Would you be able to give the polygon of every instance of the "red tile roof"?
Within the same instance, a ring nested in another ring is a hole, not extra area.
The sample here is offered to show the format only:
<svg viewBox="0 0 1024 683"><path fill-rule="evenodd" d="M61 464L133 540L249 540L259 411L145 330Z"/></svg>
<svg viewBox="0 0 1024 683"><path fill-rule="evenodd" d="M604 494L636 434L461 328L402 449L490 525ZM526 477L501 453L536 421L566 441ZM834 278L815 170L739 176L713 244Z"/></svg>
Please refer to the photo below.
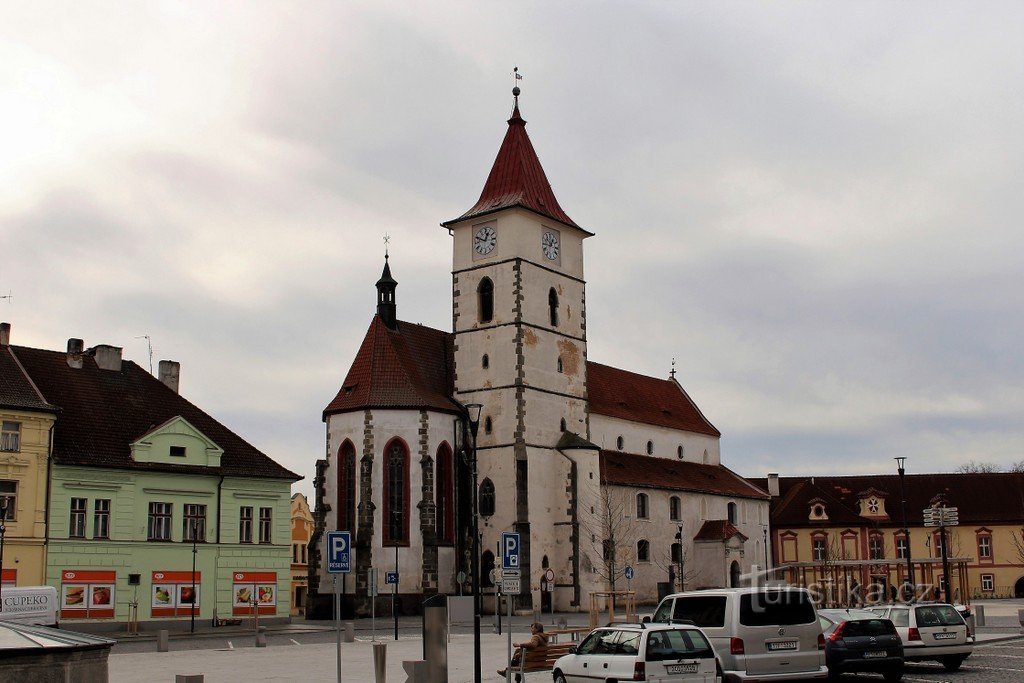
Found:
<svg viewBox="0 0 1024 683"><path fill-rule="evenodd" d="M693 540L698 541L724 541L738 535L745 539L748 538L732 524L726 520L708 520L703 524L701 528L695 536Z"/></svg>
<svg viewBox="0 0 1024 683"><path fill-rule="evenodd" d="M1024 473L935 473L906 475L905 485L908 519L912 527L923 524L923 511L937 494L944 494L950 506L958 507L961 526L1006 523L1019 523L1024 512ZM897 474L882 475L791 477L780 477L780 497L772 503L771 521L774 526L797 527L818 527L823 523L808 520L811 499L822 498L830 524L875 524L873 520L859 515L857 504L861 494L872 488L884 493L889 520L883 526L902 527L899 478ZM766 485L765 479L751 479L762 486Z"/></svg>
<svg viewBox="0 0 1024 683"><path fill-rule="evenodd" d="M583 230L561 208L548 181L525 128L526 121L521 118L517 105L508 122L508 129L481 194L476 204L461 216L441 224L447 226L459 221L492 213L502 209L521 207L570 226Z"/></svg>
<svg viewBox="0 0 1024 683"><path fill-rule="evenodd" d="M704 416L675 379L663 380L587 361L587 382L590 412L614 418L677 429L719 437L720 433Z"/></svg>
<svg viewBox="0 0 1024 683"><path fill-rule="evenodd" d="M40 412L56 412L56 408L45 401L31 381L9 347L0 347L0 407Z"/></svg>
<svg viewBox="0 0 1024 683"><path fill-rule="evenodd" d="M600 475L602 484L680 490L748 498L767 499L768 494L722 465L712 465L651 456L631 454L616 451L602 450L600 454Z"/></svg>
<svg viewBox="0 0 1024 683"><path fill-rule="evenodd" d="M18 346L10 347L47 402L59 408L53 443L53 460L58 464L91 466L124 469L169 471L247 477L298 480L302 477L284 468L131 361L123 361L119 371L99 369L92 356L83 356L83 368L75 369L68 366L65 353ZM180 415L224 450L220 467L196 467L134 462L129 445L160 425Z"/></svg>
<svg viewBox="0 0 1024 683"><path fill-rule="evenodd" d="M452 401L453 389L453 351L451 334L425 326L399 321L394 331L384 325L379 316L375 315L346 377L336 396L324 410L323 418L333 414L373 408L403 408L426 409L452 413L461 413L459 406Z"/></svg>

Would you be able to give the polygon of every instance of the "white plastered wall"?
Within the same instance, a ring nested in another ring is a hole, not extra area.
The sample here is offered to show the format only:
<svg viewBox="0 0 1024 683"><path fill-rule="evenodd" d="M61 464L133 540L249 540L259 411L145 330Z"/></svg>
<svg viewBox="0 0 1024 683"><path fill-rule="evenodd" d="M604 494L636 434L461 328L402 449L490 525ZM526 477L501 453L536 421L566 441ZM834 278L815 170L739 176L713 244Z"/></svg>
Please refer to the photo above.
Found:
<svg viewBox="0 0 1024 683"><path fill-rule="evenodd" d="M654 448L653 457L677 459L678 446L682 445L684 449L684 461L704 463L704 451L707 451L707 464L717 465L721 463L719 437L640 423L592 413L590 421L591 427L591 441L605 450L617 450L617 437L622 436L624 440L623 452L637 454L646 454L646 443L653 440Z"/></svg>

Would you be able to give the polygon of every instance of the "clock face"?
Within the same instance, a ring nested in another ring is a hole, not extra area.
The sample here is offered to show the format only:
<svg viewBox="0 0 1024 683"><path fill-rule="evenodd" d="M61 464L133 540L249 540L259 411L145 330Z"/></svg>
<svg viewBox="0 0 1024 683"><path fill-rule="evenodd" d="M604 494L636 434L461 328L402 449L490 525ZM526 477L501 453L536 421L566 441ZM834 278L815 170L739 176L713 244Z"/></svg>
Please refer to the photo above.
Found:
<svg viewBox="0 0 1024 683"><path fill-rule="evenodd" d="M475 252L481 255L486 255L492 252L496 244L497 237L494 228L490 226L482 226L476 232L474 238L474 248Z"/></svg>
<svg viewBox="0 0 1024 683"><path fill-rule="evenodd" d="M547 259L554 261L558 258L560 245L559 244L559 238L557 234L552 232L544 232L542 238L542 249L543 253Z"/></svg>

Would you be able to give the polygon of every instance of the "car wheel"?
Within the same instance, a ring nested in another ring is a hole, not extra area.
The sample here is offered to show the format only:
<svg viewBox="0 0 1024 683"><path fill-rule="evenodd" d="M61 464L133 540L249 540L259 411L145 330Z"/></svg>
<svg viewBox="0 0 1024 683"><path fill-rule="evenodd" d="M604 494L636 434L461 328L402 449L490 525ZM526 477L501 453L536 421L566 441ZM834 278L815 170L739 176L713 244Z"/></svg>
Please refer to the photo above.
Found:
<svg viewBox="0 0 1024 683"><path fill-rule="evenodd" d="M837 667L828 667L828 679L834 681L840 678L842 671Z"/></svg>
<svg viewBox="0 0 1024 683"><path fill-rule="evenodd" d="M965 658L962 656L949 656L942 659L943 668L948 672L957 671L961 666Z"/></svg>
<svg viewBox="0 0 1024 683"><path fill-rule="evenodd" d="M561 671L556 670L553 674L554 683L568 683L564 675Z"/></svg>
<svg viewBox="0 0 1024 683"><path fill-rule="evenodd" d="M883 672L883 676L886 683L897 683L902 680L904 673L902 667L898 668L890 669Z"/></svg>

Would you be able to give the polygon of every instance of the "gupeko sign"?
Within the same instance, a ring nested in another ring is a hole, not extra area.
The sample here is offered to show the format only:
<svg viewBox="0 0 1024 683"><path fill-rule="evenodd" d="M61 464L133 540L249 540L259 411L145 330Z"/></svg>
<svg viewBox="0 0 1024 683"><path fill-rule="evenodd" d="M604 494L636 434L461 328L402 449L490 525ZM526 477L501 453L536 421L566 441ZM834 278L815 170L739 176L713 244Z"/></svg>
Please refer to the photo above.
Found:
<svg viewBox="0 0 1024 683"><path fill-rule="evenodd" d="M13 587L5 588L0 603L0 620L29 624L52 626L57 624L57 590L50 586L40 586L38 587Z"/></svg>

